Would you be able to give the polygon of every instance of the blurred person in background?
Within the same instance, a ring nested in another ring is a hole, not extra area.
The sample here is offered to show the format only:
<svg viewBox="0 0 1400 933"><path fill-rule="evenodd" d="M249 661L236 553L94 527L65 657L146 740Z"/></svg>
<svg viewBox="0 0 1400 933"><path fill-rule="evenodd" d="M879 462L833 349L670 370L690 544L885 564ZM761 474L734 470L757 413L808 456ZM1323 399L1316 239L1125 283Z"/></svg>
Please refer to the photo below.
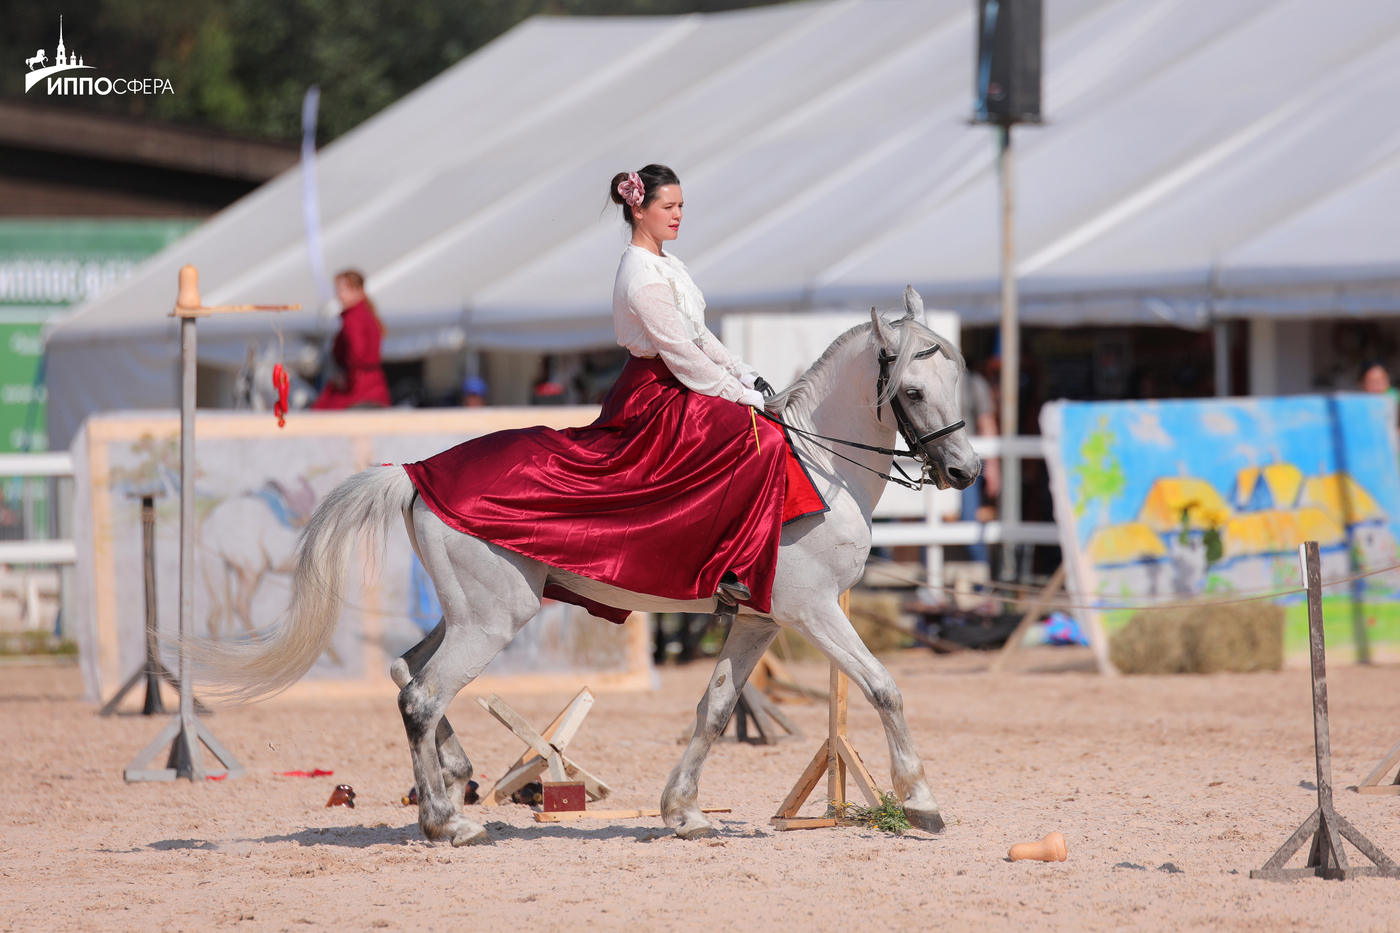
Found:
<svg viewBox="0 0 1400 933"><path fill-rule="evenodd" d="M1392 384L1391 378L1383 362L1377 359L1372 359L1363 363L1361 367L1361 387L1365 392L1375 394L1390 394L1393 398L1400 394Z"/></svg>
<svg viewBox="0 0 1400 933"><path fill-rule="evenodd" d="M489 389L485 380L479 376L470 376L465 379L462 386L462 407L485 407Z"/></svg>
<svg viewBox="0 0 1400 933"><path fill-rule="evenodd" d="M999 430L995 395L987 379L969 366L959 384L960 416L976 436L999 436ZM984 511L982 500L984 490L990 504L999 498L1001 481L1000 462L997 458L986 458L983 462L983 470L973 484L961 493L961 521L986 521L991 519L992 505ZM979 542L968 546L973 561L984 562L988 560L987 544ZM993 358L993 362L998 362L1000 358Z"/></svg>
<svg viewBox="0 0 1400 933"><path fill-rule="evenodd" d="M390 395L381 362L381 344L384 328L364 290L364 276L356 270L346 270L336 275L335 284L338 298L342 306L341 327L334 341L332 353L338 372L326 385L311 408L315 410L338 410L356 408L381 408L390 406Z"/></svg>
<svg viewBox="0 0 1400 933"><path fill-rule="evenodd" d="M1373 394L1386 394L1397 403L1397 410L1400 411L1400 391L1393 386L1392 381L1383 361L1376 359L1371 359L1364 362L1360 369L1361 376L1360 380L1363 391Z"/></svg>

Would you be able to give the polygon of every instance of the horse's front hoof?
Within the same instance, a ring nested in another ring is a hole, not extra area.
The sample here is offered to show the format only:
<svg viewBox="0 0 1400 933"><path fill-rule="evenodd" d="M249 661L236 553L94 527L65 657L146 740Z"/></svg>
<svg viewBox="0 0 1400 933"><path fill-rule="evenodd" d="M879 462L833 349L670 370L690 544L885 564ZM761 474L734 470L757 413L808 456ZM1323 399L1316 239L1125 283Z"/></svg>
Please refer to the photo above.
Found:
<svg viewBox="0 0 1400 933"><path fill-rule="evenodd" d="M698 823L687 823L677 827L675 831L677 836L682 839L693 840L709 838L717 836L718 832L708 821Z"/></svg>
<svg viewBox="0 0 1400 933"><path fill-rule="evenodd" d="M453 834L451 840L452 847L458 847L478 845L489 845L494 844L485 827L477 824L468 822L468 824L457 828Z"/></svg>
<svg viewBox="0 0 1400 933"><path fill-rule="evenodd" d="M945 828L945 823L938 810L926 811L921 811L905 808L905 815L912 827L932 833L941 833Z"/></svg>
<svg viewBox="0 0 1400 933"><path fill-rule="evenodd" d="M667 826L673 828L678 838L685 839L697 839L715 836L717 832L712 825L697 808L688 812L683 809L665 814L664 820Z"/></svg>

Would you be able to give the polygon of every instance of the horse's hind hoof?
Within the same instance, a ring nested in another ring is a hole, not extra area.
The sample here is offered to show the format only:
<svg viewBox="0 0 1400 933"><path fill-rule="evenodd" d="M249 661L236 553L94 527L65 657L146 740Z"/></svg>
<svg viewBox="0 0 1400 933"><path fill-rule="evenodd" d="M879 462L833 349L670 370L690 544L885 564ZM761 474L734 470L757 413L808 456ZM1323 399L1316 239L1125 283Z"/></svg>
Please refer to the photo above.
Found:
<svg viewBox="0 0 1400 933"><path fill-rule="evenodd" d="M945 828L945 823L938 810L921 812L906 808L905 815L912 827L932 833L941 833Z"/></svg>
<svg viewBox="0 0 1400 933"><path fill-rule="evenodd" d="M463 828L453 835L451 843L454 847L481 845L489 845L494 844L484 826L476 826L472 828Z"/></svg>

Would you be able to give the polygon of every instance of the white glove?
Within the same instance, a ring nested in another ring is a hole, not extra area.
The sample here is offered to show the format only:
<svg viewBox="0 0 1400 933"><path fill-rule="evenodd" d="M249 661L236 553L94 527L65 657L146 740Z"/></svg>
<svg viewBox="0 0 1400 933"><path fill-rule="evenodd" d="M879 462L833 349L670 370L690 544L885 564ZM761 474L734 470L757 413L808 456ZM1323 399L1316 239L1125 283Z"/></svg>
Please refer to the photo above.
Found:
<svg viewBox="0 0 1400 933"><path fill-rule="evenodd" d="M745 389L738 399L738 404L745 405L762 411L765 407L765 401L763 396L756 390L750 387Z"/></svg>
<svg viewBox="0 0 1400 933"><path fill-rule="evenodd" d="M744 374L740 380L743 386L748 389L755 389L755 383L757 376L757 371L751 371Z"/></svg>

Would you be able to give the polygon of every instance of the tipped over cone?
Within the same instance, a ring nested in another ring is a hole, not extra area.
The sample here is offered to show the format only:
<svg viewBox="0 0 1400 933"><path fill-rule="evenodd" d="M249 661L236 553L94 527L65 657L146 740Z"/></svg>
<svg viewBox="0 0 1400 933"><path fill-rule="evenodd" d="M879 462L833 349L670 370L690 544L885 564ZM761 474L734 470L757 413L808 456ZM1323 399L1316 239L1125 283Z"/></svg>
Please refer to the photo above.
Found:
<svg viewBox="0 0 1400 933"><path fill-rule="evenodd" d="M1011 861L1026 860L1053 861L1065 861L1067 857L1067 847L1063 836L1058 832L1051 832L1037 842L1015 844L1010 848L1008 855Z"/></svg>

